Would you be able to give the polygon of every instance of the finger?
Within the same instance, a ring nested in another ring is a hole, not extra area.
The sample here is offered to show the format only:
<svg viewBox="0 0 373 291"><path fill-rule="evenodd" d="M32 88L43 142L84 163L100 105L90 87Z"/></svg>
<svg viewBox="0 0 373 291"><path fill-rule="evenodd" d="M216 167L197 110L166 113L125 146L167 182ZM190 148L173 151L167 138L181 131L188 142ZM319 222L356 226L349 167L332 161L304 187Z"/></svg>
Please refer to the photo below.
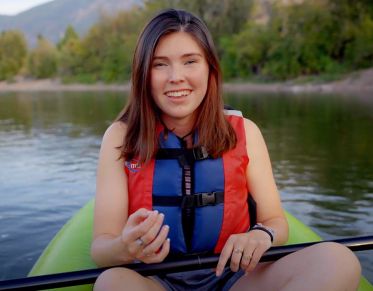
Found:
<svg viewBox="0 0 373 291"><path fill-rule="evenodd" d="M251 251L247 251L245 250L242 256L240 266L241 269L246 270L248 267L250 263L252 256L252 254L248 252L252 252Z"/></svg>
<svg viewBox="0 0 373 291"><path fill-rule="evenodd" d="M241 264L240 265L241 269L246 270L248 267L251 261L253 254L254 251L256 247L256 244L252 241L248 241L246 244L243 255L241 260Z"/></svg>
<svg viewBox="0 0 373 291"><path fill-rule="evenodd" d="M233 272L237 272L239 269L240 263L243 253L243 249L241 246L235 245L233 249L233 251L231 256L230 267Z"/></svg>
<svg viewBox="0 0 373 291"><path fill-rule="evenodd" d="M222 273L224 269L226 264L232 253L233 249L233 239L229 238L226 243L219 257L218 263L216 269L216 276L220 276Z"/></svg>
<svg viewBox="0 0 373 291"><path fill-rule="evenodd" d="M162 261L169 253L170 249L170 240L171 239L167 238L162 245L161 249L160 249L159 253L157 253L158 258Z"/></svg>
<svg viewBox="0 0 373 291"><path fill-rule="evenodd" d="M160 238L154 243L153 244L154 240L152 237L150 240L150 245L146 240L145 235L134 240L130 242L128 250L131 255L137 258L139 258L142 256L154 253L156 251L159 249L163 242L167 237L169 227L168 226L164 226L159 234L160 234ZM159 218L157 219L163 221L163 218ZM145 253L144 249L146 249ZM157 230L159 227L158 225Z"/></svg>
<svg viewBox="0 0 373 291"><path fill-rule="evenodd" d="M158 253L153 253L155 254L150 257L150 262L154 263L161 262L164 260L169 253L170 249L170 239L168 238L165 240L164 241L160 250Z"/></svg>
<svg viewBox="0 0 373 291"><path fill-rule="evenodd" d="M170 226L167 225L163 226L157 237L149 244L144 248L142 252L145 256L150 254L155 253L161 248L164 242L167 238L167 236L169 232L169 227Z"/></svg>
<svg viewBox="0 0 373 291"><path fill-rule="evenodd" d="M139 238L140 238L149 231L152 226L156 223L158 215L159 215L157 210L153 211L152 211L148 217L140 223L135 226L131 228L131 230L128 234L128 240L130 241L134 241Z"/></svg>
<svg viewBox="0 0 373 291"><path fill-rule="evenodd" d="M132 225L136 225L138 224L147 218L147 217L153 212L144 208L140 208L129 216L128 219L127 223L131 224Z"/></svg>
<svg viewBox="0 0 373 291"><path fill-rule="evenodd" d="M265 251L265 248L258 246L254 251L252 255L252 257L249 264L245 270L246 275L249 272L253 271L255 267L256 267L259 262L260 259Z"/></svg>
<svg viewBox="0 0 373 291"><path fill-rule="evenodd" d="M145 244L146 245L152 242L157 236L162 226L164 219L164 214L162 213L158 215L156 221L153 225L148 231L148 232L141 237Z"/></svg>

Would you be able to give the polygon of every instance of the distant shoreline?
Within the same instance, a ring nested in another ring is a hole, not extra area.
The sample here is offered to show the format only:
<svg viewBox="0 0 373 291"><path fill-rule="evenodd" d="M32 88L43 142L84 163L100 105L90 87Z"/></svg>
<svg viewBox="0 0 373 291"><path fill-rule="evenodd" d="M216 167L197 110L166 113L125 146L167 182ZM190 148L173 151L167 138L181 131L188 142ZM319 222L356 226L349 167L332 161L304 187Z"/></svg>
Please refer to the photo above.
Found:
<svg viewBox="0 0 373 291"><path fill-rule="evenodd" d="M291 82L275 83L253 83L249 82L235 83L224 83L223 87L226 92L242 93L249 92L278 93L373 93L373 69L369 69L358 72L352 74L345 79L328 83L322 84L307 83L303 84L296 84ZM79 92L86 91L119 91L130 92L130 83L118 84L105 84L101 83L91 84L64 84L58 79L48 79L36 80L19 78L13 82L8 82L4 81L0 82L0 92L30 92L49 91L53 92L60 91L75 91Z"/></svg>

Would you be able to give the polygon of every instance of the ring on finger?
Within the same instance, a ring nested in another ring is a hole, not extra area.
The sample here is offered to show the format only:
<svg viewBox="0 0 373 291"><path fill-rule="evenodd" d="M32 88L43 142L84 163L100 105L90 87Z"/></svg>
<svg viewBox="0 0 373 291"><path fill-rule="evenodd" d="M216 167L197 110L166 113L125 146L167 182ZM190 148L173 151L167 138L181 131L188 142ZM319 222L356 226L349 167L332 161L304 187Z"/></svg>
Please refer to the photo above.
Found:
<svg viewBox="0 0 373 291"><path fill-rule="evenodd" d="M135 241L138 246L143 246L144 245L144 241L140 238L142 237L139 238L135 240L137 241Z"/></svg>
<svg viewBox="0 0 373 291"><path fill-rule="evenodd" d="M237 249L234 249L234 253L241 254L243 253L243 250L239 248L235 248Z"/></svg>

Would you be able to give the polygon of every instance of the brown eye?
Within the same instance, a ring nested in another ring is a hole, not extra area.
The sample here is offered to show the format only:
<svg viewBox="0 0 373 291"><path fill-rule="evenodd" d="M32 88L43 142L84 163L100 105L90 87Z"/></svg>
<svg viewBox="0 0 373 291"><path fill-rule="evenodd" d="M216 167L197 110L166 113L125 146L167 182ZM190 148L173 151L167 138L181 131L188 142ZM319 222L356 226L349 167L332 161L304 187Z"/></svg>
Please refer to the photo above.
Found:
<svg viewBox="0 0 373 291"><path fill-rule="evenodd" d="M165 63L157 62L153 64L153 67L160 67L168 65Z"/></svg>
<svg viewBox="0 0 373 291"><path fill-rule="evenodd" d="M197 61L193 59L194 60L190 60L186 61L185 65L186 64L187 65L188 64L192 64L197 62Z"/></svg>

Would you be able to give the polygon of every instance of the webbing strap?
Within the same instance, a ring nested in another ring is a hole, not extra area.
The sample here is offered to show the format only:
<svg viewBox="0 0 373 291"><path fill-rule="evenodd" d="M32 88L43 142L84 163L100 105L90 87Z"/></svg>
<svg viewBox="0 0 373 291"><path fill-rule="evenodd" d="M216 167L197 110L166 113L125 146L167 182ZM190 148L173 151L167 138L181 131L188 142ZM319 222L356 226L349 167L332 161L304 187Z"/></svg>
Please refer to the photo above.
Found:
<svg viewBox="0 0 373 291"><path fill-rule="evenodd" d="M182 209L187 208L191 208L209 206L215 205L219 204L224 203L224 192L213 192L209 193L197 193L192 195L176 196L165 196L153 195L153 205L162 206L178 206L182 208Z"/></svg>
<svg viewBox="0 0 373 291"><path fill-rule="evenodd" d="M209 155L205 147L201 146L197 147L188 149L184 148L162 148L158 149L156 156L156 159L177 159L179 162L181 166L194 164L193 163L193 162L203 160L209 158Z"/></svg>

